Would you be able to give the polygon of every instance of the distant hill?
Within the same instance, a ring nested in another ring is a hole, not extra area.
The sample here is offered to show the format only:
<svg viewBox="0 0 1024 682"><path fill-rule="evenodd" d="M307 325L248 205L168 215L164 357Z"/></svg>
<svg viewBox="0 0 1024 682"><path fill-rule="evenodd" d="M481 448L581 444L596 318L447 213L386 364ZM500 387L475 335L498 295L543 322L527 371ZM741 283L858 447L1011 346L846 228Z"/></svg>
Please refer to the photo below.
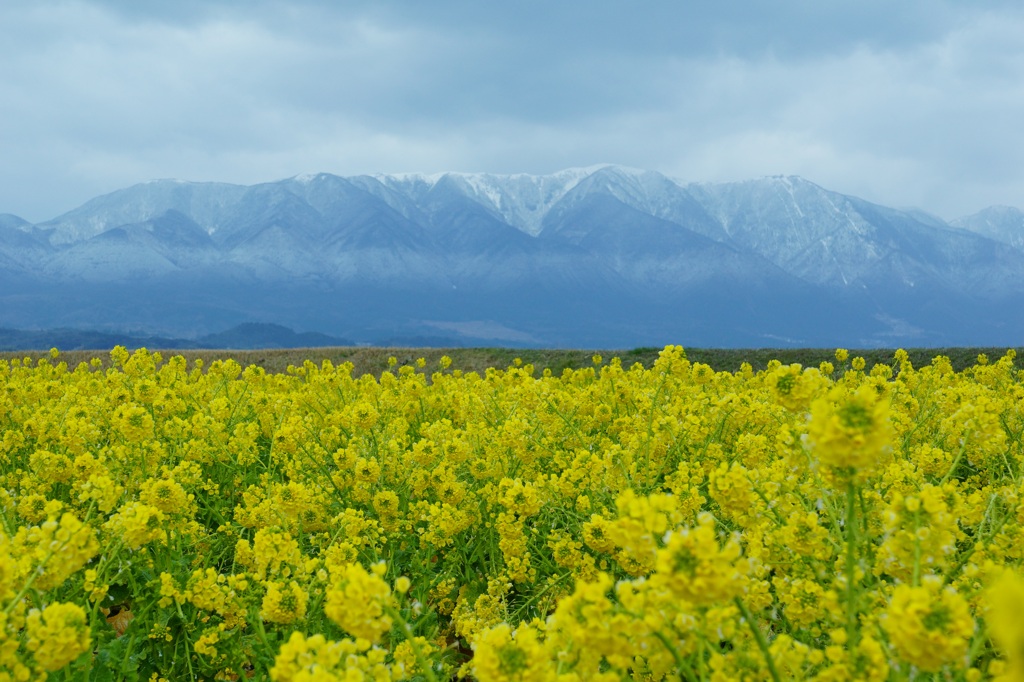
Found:
<svg viewBox="0 0 1024 682"><path fill-rule="evenodd" d="M202 336L194 342L194 347L220 349L257 349L331 347L355 345L353 341L314 332L298 333L281 325L262 323L243 323L223 332Z"/></svg>
<svg viewBox="0 0 1024 682"><path fill-rule="evenodd" d="M0 350L5 351L34 350L45 350L56 347L61 350L108 350L118 345L134 348L142 347L153 348L195 348L189 341L162 337L138 336L120 333L110 333L62 328L46 330L26 331L0 328Z"/></svg>
<svg viewBox="0 0 1024 682"><path fill-rule="evenodd" d="M194 339L186 339L68 329L58 329L31 331L0 329L0 350L45 350L55 347L63 351L80 350L108 350L119 344L133 349L140 347L170 349L269 349L292 348L335 347L356 345L351 341L318 333L298 333L281 325L254 323L245 323L219 333L207 335Z"/></svg>
<svg viewBox="0 0 1024 682"><path fill-rule="evenodd" d="M683 184L658 173L613 166L598 166L541 176L450 173L340 177L321 173L251 186L171 181L148 182L101 196L62 216L37 224L0 214L0 324L8 328L66 330L72 343L111 345L76 329L127 329L172 340L232 347L374 343L404 339L448 345L623 348L670 343L721 347L1015 345L1024 337L1024 293L1024 213L997 207L947 223L923 211L902 211L834 192L795 176L779 176L726 184ZM281 329L313 329L322 336L283 333Z"/></svg>

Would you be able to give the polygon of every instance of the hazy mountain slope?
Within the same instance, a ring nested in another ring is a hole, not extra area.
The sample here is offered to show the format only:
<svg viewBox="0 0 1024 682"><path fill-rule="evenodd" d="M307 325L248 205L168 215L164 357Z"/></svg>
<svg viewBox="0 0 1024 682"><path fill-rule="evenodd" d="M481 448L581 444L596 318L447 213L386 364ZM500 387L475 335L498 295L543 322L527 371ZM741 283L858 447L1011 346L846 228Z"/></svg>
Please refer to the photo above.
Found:
<svg viewBox="0 0 1024 682"><path fill-rule="evenodd" d="M18 230L26 231L31 230L32 224L20 217L9 213L0 213L0 229L9 228L20 229Z"/></svg>
<svg viewBox="0 0 1024 682"><path fill-rule="evenodd" d="M991 206L975 214L951 221L950 225L968 230L1014 247L1020 250L1024 250L1024 212L1017 208L1005 206Z"/></svg>
<svg viewBox="0 0 1024 682"><path fill-rule="evenodd" d="M546 215L544 223L562 222L560 216L573 209L576 203L594 195L609 196L641 213L677 224L691 231L717 241L728 242L729 238L720 221L709 213L704 205L687 189L659 173L611 166L606 166L595 171L575 185Z"/></svg>
<svg viewBox="0 0 1024 682"><path fill-rule="evenodd" d="M147 221L170 210L175 210L187 216L212 234L219 230L222 223L231 213L248 188L224 183L199 183L170 180L159 180L140 184L92 199L78 208L36 226L50 234L50 242L56 245L72 243L87 239L113 227Z"/></svg>
<svg viewBox="0 0 1024 682"><path fill-rule="evenodd" d="M44 238L31 231L31 224L15 216L5 215L0 217L0 276L33 276L42 268L47 258L54 250Z"/></svg>
<svg viewBox="0 0 1024 682"><path fill-rule="evenodd" d="M720 222L733 243L761 254L786 271L811 283L855 291L866 288L882 293L915 288L937 293L944 290L970 294L1021 293L1024 262L1018 254L999 249L991 239L947 226L917 212L905 212L835 193L796 177L779 177L722 185L694 185L689 188Z"/></svg>

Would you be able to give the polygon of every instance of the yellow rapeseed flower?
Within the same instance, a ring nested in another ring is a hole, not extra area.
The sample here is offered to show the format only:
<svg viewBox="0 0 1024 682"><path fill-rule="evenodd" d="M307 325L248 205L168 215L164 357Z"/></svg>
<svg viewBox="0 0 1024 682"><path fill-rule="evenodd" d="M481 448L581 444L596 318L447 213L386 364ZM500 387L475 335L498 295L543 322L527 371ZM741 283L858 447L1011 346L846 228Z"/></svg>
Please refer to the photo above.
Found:
<svg viewBox="0 0 1024 682"><path fill-rule="evenodd" d="M51 603L42 610L34 609L28 615L26 623L27 641L26 646L33 654L35 661L44 669L51 672L59 670L89 649L91 641L86 611L75 603Z"/></svg>
<svg viewBox="0 0 1024 682"><path fill-rule="evenodd" d="M139 502L130 502L122 507L106 524L108 530L120 537L129 548L136 549L150 542L166 538L166 530L164 525L165 517L164 513L155 507Z"/></svg>
<svg viewBox="0 0 1024 682"><path fill-rule="evenodd" d="M896 587L883 619L882 624L900 657L923 671L935 672L947 665L961 665L975 629L975 624L966 600L951 587L943 587L941 577L929 575L923 578L920 586L901 584Z"/></svg>
<svg viewBox="0 0 1024 682"><path fill-rule="evenodd" d="M86 525L71 513L64 513L59 520L50 519L38 526L22 527L13 539L13 553L18 557L22 574L36 573L34 586L43 590L57 587L98 553L100 547L94 528Z"/></svg>
<svg viewBox="0 0 1024 682"><path fill-rule="evenodd" d="M286 585L276 581L266 581L266 593L262 601L260 616L264 621L274 623L287 624L305 618L308 599L308 593L293 580Z"/></svg>
<svg viewBox="0 0 1024 682"><path fill-rule="evenodd" d="M329 618L351 635L373 642L377 641L391 628L392 619L386 612L393 602L390 586L375 572L369 572L359 564L353 563L345 567L337 577L337 581L327 590L324 611Z"/></svg>
<svg viewBox="0 0 1024 682"><path fill-rule="evenodd" d="M665 546L657 551L656 573L651 577L651 582L668 589L678 598L699 606L727 601L742 592L744 571L739 562L741 548L736 538L729 538L722 547L716 537L714 519L708 514L701 514L697 527L677 529L666 534Z"/></svg>
<svg viewBox="0 0 1024 682"><path fill-rule="evenodd" d="M891 447L893 436L893 430L889 420L889 401L881 396L869 385L864 385L852 392L842 389L834 389L826 396L812 402L807 435L807 442L815 459L843 477L869 472Z"/></svg>
<svg viewBox="0 0 1024 682"><path fill-rule="evenodd" d="M1006 657L1005 682L1024 680L1024 619L1020 618L1024 610L1024 578L1017 571L1005 570L999 573L985 594L985 618L988 630L992 638Z"/></svg>

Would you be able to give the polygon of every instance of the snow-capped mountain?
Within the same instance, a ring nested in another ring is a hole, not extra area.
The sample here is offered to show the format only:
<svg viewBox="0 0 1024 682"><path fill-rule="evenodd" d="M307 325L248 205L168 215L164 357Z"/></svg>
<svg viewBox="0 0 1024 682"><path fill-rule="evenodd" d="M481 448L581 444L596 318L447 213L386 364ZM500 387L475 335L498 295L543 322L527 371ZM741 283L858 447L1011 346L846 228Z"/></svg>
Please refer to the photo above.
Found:
<svg viewBox="0 0 1024 682"><path fill-rule="evenodd" d="M0 327L67 326L136 330L175 336L202 336L244 322L267 321L375 343L412 339L454 343L507 343L563 346L620 347L674 343L697 345L872 345L1019 344L1024 334L1024 319L1014 313L1024 301L1024 214L1014 209L994 207L948 224L923 212L891 209L825 189L798 177L773 177L728 184L684 184L655 172L604 165L541 176L455 173L341 177L323 173L250 186L161 180L141 184L99 197L57 218L36 225L0 213Z"/></svg>

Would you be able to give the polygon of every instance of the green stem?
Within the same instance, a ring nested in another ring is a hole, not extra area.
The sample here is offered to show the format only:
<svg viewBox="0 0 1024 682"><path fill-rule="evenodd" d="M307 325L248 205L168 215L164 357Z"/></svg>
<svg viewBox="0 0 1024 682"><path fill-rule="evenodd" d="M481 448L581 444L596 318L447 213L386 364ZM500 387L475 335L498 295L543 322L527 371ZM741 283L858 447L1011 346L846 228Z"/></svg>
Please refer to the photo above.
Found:
<svg viewBox="0 0 1024 682"><path fill-rule="evenodd" d="M787 521L781 515L777 509L772 504L772 502L750 479L747 475L747 479L755 493L765 504L766 511L770 514L780 528L787 525Z"/></svg>
<svg viewBox="0 0 1024 682"><path fill-rule="evenodd" d="M55 554L58 550L62 550L67 544L67 541L58 548L50 550L38 564L36 564L20 590L10 602L8 603L3 612L5 616L10 614L26 595L38 577L43 574L40 571Z"/></svg>
<svg viewBox="0 0 1024 682"><path fill-rule="evenodd" d="M438 682L429 660L425 658L419 645L416 641L415 635L410 625L397 609L386 605L384 611L399 624L406 637L406 641L410 644L417 662L428 682Z"/></svg>
<svg viewBox="0 0 1024 682"><path fill-rule="evenodd" d="M845 524L846 536L846 584L847 628L847 645L852 651L857 643L857 639L856 568L856 511L857 489L852 479L848 484L847 491L847 504Z"/></svg>
<svg viewBox="0 0 1024 682"><path fill-rule="evenodd" d="M957 469L966 451L967 443L965 439L965 441L947 472L939 482L937 486L941 486L947 482Z"/></svg>
<svg viewBox="0 0 1024 682"><path fill-rule="evenodd" d="M914 563L912 577L912 586L916 587L920 586L921 560L921 542L915 538L914 559Z"/></svg>
<svg viewBox="0 0 1024 682"><path fill-rule="evenodd" d="M986 545L988 541L1000 532L1008 517L1003 516L995 525L990 525L988 534L982 534L982 530L995 504L999 499L997 494L993 494L990 498L990 502L982 519L977 528L975 540L971 546L961 553L960 557L955 565L944 573L943 580L943 586L947 585L957 577L960 571L968 562L978 548Z"/></svg>
<svg viewBox="0 0 1024 682"><path fill-rule="evenodd" d="M676 648L664 634L658 630L654 630L652 634L661 642L672 656L676 664L678 672L680 676L686 675L687 679L692 679L692 671L687 671L683 660Z"/></svg>
<svg viewBox="0 0 1024 682"><path fill-rule="evenodd" d="M700 680L704 682L708 679L705 656L702 650L706 649L711 654L715 653L704 635L707 624L706 619L706 614L701 613L701 628L698 632L699 644L698 650L699 654L697 658Z"/></svg>
<svg viewBox="0 0 1024 682"><path fill-rule="evenodd" d="M765 659L770 674L774 682L781 682L781 678L775 666L773 658L764 635L761 631L745 603L739 597L735 597L734 602L747 622L750 629Z"/></svg>
<svg viewBox="0 0 1024 682"><path fill-rule="evenodd" d="M513 615L518 617L529 607L533 604L538 602L552 589L567 579L572 577L572 571L560 575L555 581L549 583L541 590L537 593L533 595L520 606L516 610Z"/></svg>

